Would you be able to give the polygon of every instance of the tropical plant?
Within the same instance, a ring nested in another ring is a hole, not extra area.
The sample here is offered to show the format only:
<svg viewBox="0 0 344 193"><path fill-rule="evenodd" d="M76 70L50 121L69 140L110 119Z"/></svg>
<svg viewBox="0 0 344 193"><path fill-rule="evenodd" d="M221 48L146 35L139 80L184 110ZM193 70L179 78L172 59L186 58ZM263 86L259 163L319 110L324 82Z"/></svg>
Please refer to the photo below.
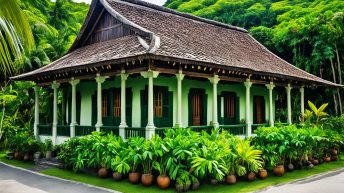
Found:
<svg viewBox="0 0 344 193"><path fill-rule="evenodd" d="M113 160L112 158L111 169L115 172L117 172L121 174L127 174L130 170L130 165L128 163L129 158L127 152L125 151L121 151Z"/></svg>
<svg viewBox="0 0 344 193"><path fill-rule="evenodd" d="M44 143L45 144L44 149L44 151L52 151L53 149L53 144L51 139L46 139Z"/></svg>
<svg viewBox="0 0 344 193"><path fill-rule="evenodd" d="M309 108L312 110L310 111L307 111L307 114L311 114L309 113L312 112L312 113L315 117L316 118L315 123L318 124L319 124L319 123L322 119L323 118L329 116L325 111L325 110L328 105L328 103L323 104L318 108L310 101L308 101Z"/></svg>
<svg viewBox="0 0 344 193"><path fill-rule="evenodd" d="M256 143L255 145L257 149L262 151L263 166L262 164L262 166L269 170L271 170L276 167L279 161L279 154L275 151L278 149L276 144L267 144L263 145ZM242 173L241 175L243 175Z"/></svg>
<svg viewBox="0 0 344 193"><path fill-rule="evenodd" d="M21 65L23 64L23 60L24 48L27 48L27 50L31 50L34 46L35 43L33 37L29 23L25 15L18 5L17 1L0 0L1 7L0 8L0 30L1 34L0 39L0 81L4 81L7 77L12 75L19 70Z"/></svg>
<svg viewBox="0 0 344 193"><path fill-rule="evenodd" d="M236 154L237 155L236 164L245 168L245 173L252 172L253 172L257 173L259 169L263 168L262 167L263 161L261 157L262 152L259 150L255 149L255 147L250 145L250 141L246 140L241 140L243 141L239 141L237 145Z"/></svg>
<svg viewBox="0 0 344 193"><path fill-rule="evenodd" d="M2 87L2 91L0 93L0 106L2 109L0 123L0 141L1 141L3 133L3 126L5 115L6 106L11 104L14 103L17 97L17 93L16 91L12 89L12 86L8 86L10 87ZM5 90L4 88L5 88L7 89Z"/></svg>
<svg viewBox="0 0 344 193"><path fill-rule="evenodd" d="M191 170L195 175L196 176L200 178L204 178L208 176L219 181L223 180L224 177L227 172L227 168L225 162L225 156L226 156L225 152L214 143L212 143L206 146L205 145L200 148L191 159Z"/></svg>
<svg viewBox="0 0 344 193"><path fill-rule="evenodd" d="M64 167L67 168L72 168L76 166L76 162L78 155L78 153L80 152L76 151L78 147L80 144L81 138L72 138L60 145L60 151L58 152L57 159L62 162Z"/></svg>
<svg viewBox="0 0 344 193"><path fill-rule="evenodd" d="M143 146L145 139L141 137L133 137L128 140L128 152L129 150L128 157L128 162L131 167L131 172L137 172L138 168L142 161L142 156Z"/></svg>
<svg viewBox="0 0 344 193"><path fill-rule="evenodd" d="M152 172L153 167L157 160L157 159L163 155L163 151L161 148L162 139L158 136L154 136L151 140L147 140L143 143L142 162L143 173L146 174L151 174Z"/></svg>

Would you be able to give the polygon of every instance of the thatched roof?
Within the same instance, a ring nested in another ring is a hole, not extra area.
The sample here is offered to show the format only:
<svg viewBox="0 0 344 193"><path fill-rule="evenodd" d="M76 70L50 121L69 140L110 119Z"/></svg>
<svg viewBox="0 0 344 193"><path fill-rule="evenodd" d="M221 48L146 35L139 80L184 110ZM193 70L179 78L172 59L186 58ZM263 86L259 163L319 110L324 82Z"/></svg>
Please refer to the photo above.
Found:
<svg viewBox="0 0 344 193"><path fill-rule="evenodd" d="M283 60L271 52L257 41L244 29L197 17L182 13L177 12L173 10L137 0L93 0L88 15L80 32L68 54L47 66L31 72L14 77L14 79L25 80L32 80L37 76L49 73L61 72L106 63L116 63L117 60L121 60L132 57L157 58L170 58L170 61L177 60L182 60L196 63L212 64L220 67L226 67L245 72L261 74L271 76L282 77L286 79L336 86L338 85L315 76L304 71ZM84 46L82 43L94 22L96 15L99 14L99 6L103 7L113 16L118 19L135 32L135 34L102 42Z"/></svg>

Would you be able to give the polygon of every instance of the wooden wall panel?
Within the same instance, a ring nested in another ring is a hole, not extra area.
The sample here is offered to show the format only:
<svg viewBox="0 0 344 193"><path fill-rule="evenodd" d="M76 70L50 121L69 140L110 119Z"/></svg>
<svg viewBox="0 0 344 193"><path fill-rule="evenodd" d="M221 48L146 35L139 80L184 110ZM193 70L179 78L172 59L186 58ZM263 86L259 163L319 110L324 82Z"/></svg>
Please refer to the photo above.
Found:
<svg viewBox="0 0 344 193"><path fill-rule="evenodd" d="M105 10L101 16L92 33L87 41L86 45L92 44L94 43L101 42L129 35L136 33L127 27L114 18L114 17L107 12Z"/></svg>

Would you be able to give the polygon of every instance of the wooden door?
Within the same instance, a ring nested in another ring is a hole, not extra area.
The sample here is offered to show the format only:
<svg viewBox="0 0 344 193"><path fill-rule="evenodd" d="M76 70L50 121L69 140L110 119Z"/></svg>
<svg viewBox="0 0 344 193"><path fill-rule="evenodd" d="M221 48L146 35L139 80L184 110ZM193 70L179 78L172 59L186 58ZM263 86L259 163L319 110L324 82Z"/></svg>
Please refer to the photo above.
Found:
<svg viewBox="0 0 344 193"><path fill-rule="evenodd" d="M189 108L189 126L196 126L207 125L207 96L204 89L196 89L192 88L191 90L190 88L188 104Z"/></svg>
<svg viewBox="0 0 344 193"><path fill-rule="evenodd" d="M201 96L200 94L196 94L192 96L192 125L195 126L200 126L201 124Z"/></svg>
<svg viewBox="0 0 344 193"><path fill-rule="evenodd" d="M255 96L254 99L254 123L256 124L260 124L265 123L265 102L264 97L260 96Z"/></svg>
<svg viewBox="0 0 344 193"><path fill-rule="evenodd" d="M235 95L226 95L224 98L224 108L225 124L234 124L235 122L235 114L236 106L235 102L236 98Z"/></svg>

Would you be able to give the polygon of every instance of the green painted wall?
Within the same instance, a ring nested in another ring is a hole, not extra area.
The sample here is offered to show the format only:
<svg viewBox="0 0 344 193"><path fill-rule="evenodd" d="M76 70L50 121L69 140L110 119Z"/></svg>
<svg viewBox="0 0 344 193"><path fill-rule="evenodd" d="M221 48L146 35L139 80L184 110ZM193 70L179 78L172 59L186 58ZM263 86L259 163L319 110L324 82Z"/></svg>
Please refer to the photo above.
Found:
<svg viewBox="0 0 344 193"><path fill-rule="evenodd" d="M197 80L186 78L182 81L182 92L183 126L189 126L188 119L188 96L190 88L198 88L205 89L207 96L207 124L210 124L212 117L212 103L213 97L212 84L207 80ZM96 93L96 81L82 81L77 87L77 91L79 91L81 95L81 112L80 125L91 125L92 119L92 95ZM145 125L141 125L141 112L140 108L141 104L140 97L140 91L143 90L148 83L148 80L140 76L136 76L127 78L126 86L132 89L133 95L133 99L132 104L133 108L132 113L132 127L145 127ZM223 83L220 81L218 85L218 95L223 91L228 91L235 92L240 99L240 120L245 118L245 87L243 83L233 84ZM173 92L173 126L176 124L177 110L177 81L174 76L168 77L159 75L158 78L154 79L154 85L163 86L168 86L170 92ZM251 112L252 116L251 119L253 122L253 97L256 95L265 97L265 116L268 121L269 117L269 106L268 89L264 86L253 85L251 88ZM120 88L120 77L118 76L107 79L102 86L103 89L114 88ZM275 101L273 99L273 108ZM274 94L274 98L275 100L275 92Z"/></svg>
<svg viewBox="0 0 344 193"><path fill-rule="evenodd" d="M80 121L79 125L91 126L92 122L92 96L96 90L96 82L88 81L81 81L77 86L77 91L79 91L81 95L81 106Z"/></svg>

